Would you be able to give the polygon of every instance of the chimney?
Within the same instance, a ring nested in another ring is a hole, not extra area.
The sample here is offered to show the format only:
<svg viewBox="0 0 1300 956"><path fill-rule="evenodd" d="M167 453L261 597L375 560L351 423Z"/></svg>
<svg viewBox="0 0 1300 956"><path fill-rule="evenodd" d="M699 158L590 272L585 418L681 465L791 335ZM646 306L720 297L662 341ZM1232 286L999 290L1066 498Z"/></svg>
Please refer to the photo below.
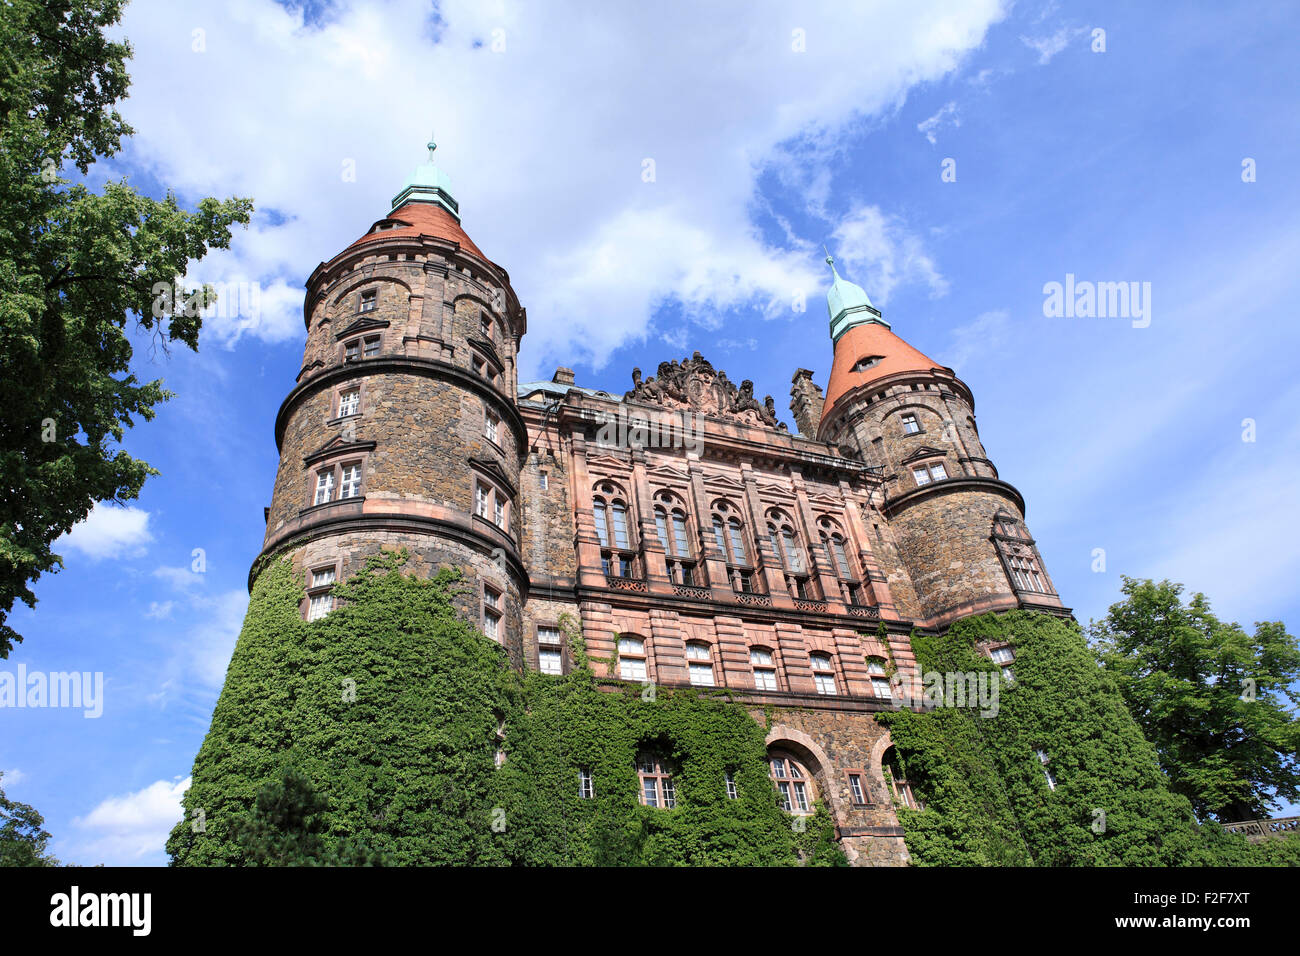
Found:
<svg viewBox="0 0 1300 956"><path fill-rule="evenodd" d="M812 370L798 369L792 378L790 409L795 419L799 434L808 438L816 438L816 433L822 417L824 401L823 390L812 381Z"/></svg>
<svg viewBox="0 0 1300 956"><path fill-rule="evenodd" d="M572 369L564 367L558 367L555 372L551 382L563 385L574 385L574 373Z"/></svg>

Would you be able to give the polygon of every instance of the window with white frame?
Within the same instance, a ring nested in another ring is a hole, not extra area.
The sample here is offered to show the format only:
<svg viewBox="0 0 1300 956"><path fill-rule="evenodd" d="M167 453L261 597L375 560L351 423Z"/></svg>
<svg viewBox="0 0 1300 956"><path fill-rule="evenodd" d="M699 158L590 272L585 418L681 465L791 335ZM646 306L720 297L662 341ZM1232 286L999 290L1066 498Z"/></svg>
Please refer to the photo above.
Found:
<svg viewBox="0 0 1300 956"><path fill-rule="evenodd" d="M362 344L360 339L353 339L346 343L344 347L344 354L345 362L351 362L358 361L361 357L361 352Z"/></svg>
<svg viewBox="0 0 1300 956"><path fill-rule="evenodd" d="M932 463L916 465L912 468L915 480L918 487L929 483L947 478L945 466L941 461Z"/></svg>
<svg viewBox="0 0 1300 956"><path fill-rule="evenodd" d="M1012 664L1014 660L1014 653L1011 647L1007 645L991 649L989 653L992 659L1000 668L1002 676L1009 683L1014 682L1014 674Z"/></svg>
<svg viewBox="0 0 1300 956"><path fill-rule="evenodd" d="M349 417L359 413L360 399L360 387L351 387L341 391L339 395L338 417Z"/></svg>
<svg viewBox="0 0 1300 956"><path fill-rule="evenodd" d="M830 655L823 653L812 653L810 657L810 662L816 689L818 694L829 696L837 695L833 664Z"/></svg>
<svg viewBox="0 0 1300 956"><path fill-rule="evenodd" d="M501 421L499 416L490 409L485 408L485 416L484 435L487 439L495 444L499 441L499 432Z"/></svg>
<svg viewBox="0 0 1300 956"><path fill-rule="evenodd" d="M480 318L480 331L483 337L491 342L492 339L492 330L493 328L491 320L486 313L481 313Z"/></svg>
<svg viewBox="0 0 1300 956"><path fill-rule="evenodd" d="M621 636L618 641L619 663L619 674L622 679L631 681L644 682L648 680L647 660L644 640L634 636Z"/></svg>
<svg viewBox="0 0 1300 956"><path fill-rule="evenodd" d="M594 785L591 770L583 768L578 770L579 797L582 799L590 799L594 798Z"/></svg>
<svg viewBox="0 0 1300 956"><path fill-rule="evenodd" d="M558 628L549 626L539 626L537 630L539 663L539 670L543 673L555 675L561 675L563 671L563 661L561 643L561 633Z"/></svg>
<svg viewBox="0 0 1300 956"><path fill-rule="evenodd" d="M603 482L597 485L593 498L593 517L601 549L602 570L608 577L634 577L635 555L632 549L629 533L628 505L622 489L610 482Z"/></svg>
<svg viewBox="0 0 1300 956"><path fill-rule="evenodd" d="M360 293L358 305L358 312L366 312L373 311L377 305L377 290L372 289L365 290Z"/></svg>
<svg viewBox="0 0 1300 956"><path fill-rule="evenodd" d="M1040 763L1049 790L1054 791L1057 787L1057 782L1048 765L1050 760L1049 756L1043 749L1036 749L1035 753Z"/></svg>
<svg viewBox="0 0 1300 956"><path fill-rule="evenodd" d="M363 355L368 358L378 356L381 346L381 336L369 336L364 339L363 346Z"/></svg>
<svg viewBox="0 0 1300 956"><path fill-rule="evenodd" d="M676 806L675 789L672 777L672 769L666 757L654 751L642 751L637 758L637 768L641 802L648 807L671 809Z"/></svg>
<svg viewBox="0 0 1300 956"><path fill-rule="evenodd" d="M751 664L754 677L755 687L760 690L770 690L774 691L778 689L777 672L772 652L768 648L758 647L753 647L750 652Z"/></svg>
<svg viewBox="0 0 1300 956"><path fill-rule="evenodd" d="M539 486L540 490L544 491L548 490L549 482L549 476L547 472L543 471L539 473Z"/></svg>
<svg viewBox="0 0 1300 956"><path fill-rule="evenodd" d="M501 640L502 593L489 585L483 584L483 626L485 636L497 641Z"/></svg>
<svg viewBox="0 0 1300 956"><path fill-rule="evenodd" d="M804 814L811 812L813 798L809 776L805 768L792 756L781 751L770 751L769 756L770 776L780 797L782 807L787 813Z"/></svg>
<svg viewBox="0 0 1300 956"><path fill-rule="evenodd" d="M901 416L902 427L905 434L916 434L920 432L921 428L916 415L911 413L906 413Z"/></svg>
<svg viewBox="0 0 1300 956"><path fill-rule="evenodd" d="M689 642L686 648L690 683L699 686L714 686L714 675L711 650L708 644L701 642Z"/></svg>
<svg viewBox="0 0 1300 956"><path fill-rule="evenodd" d="M333 465L318 471L315 493L313 503L319 505L327 503L333 499L333 494L335 478Z"/></svg>
<svg viewBox="0 0 1300 956"><path fill-rule="evenodd" d="M852 803L856 806L862 806L866 804L865 794L862 782L861 775L857 773L850 773L848 776Z"/></svg>
<svg viewBox="0 0 1300 956"><path fill-rule="evenodd" d="M728 799L733 800L738 799L738 789L735 781L733 772L729 770L725 772L724 778L726 795Z"/></svg>
<svg viewBox="0 0 1300 956"><path fill-rule="evenodd" d="M337 571L334 565L312 569L309 573L307 620L314 621L325 617L333 608L332 590L335 583Z"/></svg>
<svg viewBox="0 0 1300 956"><path fill-rule="evenodd" d="M502 489L482 476L475 475L474 513L479 517L491 522L503 531L509 532L509 498Z"/></svg>
<svg viewBox="0 0 1300 956"><path fill-rule="evenodd" d="M361 465L358 461L342 465L339 495L340 500L359 497L361 492Z"/></svg>
<svg viewBox="0 0 1300 956"><path fill-rule="evenodd" d="M744 528L739 516L739 509L723 500L713 504L712 525L714 542L726 561L728 577L736 593L751 593L755 591L753 570L748 559Z"/></svg>
<svg viewBox="0 0 1300 956"><path fill-rule="evenodd" d="M695 562L690 548L688 527L685 506L671 494L664 492L656 496L654 508L655 523L659 538L665 550L666 565L670 579L675 585L695 585Z"/></svg>

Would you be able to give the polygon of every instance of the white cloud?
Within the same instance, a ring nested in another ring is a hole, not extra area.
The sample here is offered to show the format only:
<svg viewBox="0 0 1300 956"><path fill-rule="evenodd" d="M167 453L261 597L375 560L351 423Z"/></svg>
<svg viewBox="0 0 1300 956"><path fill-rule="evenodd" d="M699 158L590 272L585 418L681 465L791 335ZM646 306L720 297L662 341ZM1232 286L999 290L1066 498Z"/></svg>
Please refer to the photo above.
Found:
<svg viewBox="0 0 1300 956"><path fill-rule="evenodd" d="M995 352L1006 342L1010 332L1010 316L1006 310L995 310L982 313L969 323L952 330L952 346L939 360L961 374L962 369L974 367L974 358Z"/></svg>
<svg viewBox="0 0 1300 956"><path fill-rule="evenodd" d="M865 205L853 208L843 218L832 234L834 244L832 249L840 274L866 289L870 300L879 307L886 303L893 289L906 282L915 282L928 286L932 297L946 295L948 284L926 252L920 238L906 231L899 219L885 215L878 206Z"/></svg>
<svg viewBox="0 0 1300 956"><path fill-rule="evenodd" d="M248 335L275 341L303 335L296 291L318 261L333 255L384 214L433 126L470 236L506 269L530 314L522 377L561 358L602 364L613 348L645 335L654 310L667 300L680 301L690 320L709 328L729 308L756 308L768 317L787 314L793 290L819 288L825 281L814 245L777 248L756 232L750 219L757 178L787 141L800 137L826 144L848 125L896 110L914 86L935 81L956 68L1004 12L999 0L952 0L864 6L828 2L800 5L797 25L776 14L738 19L739 8L692 7L687 21L647 5L440 4L435 25L425 0L337 5L321 27L304 27L299 15L267 0L207 0L185 5L140 1L127 7L123 29L134 45L132 93L122 110L139 132L127 157L187 196L246 194L286 219L264 216L201 266L208 281L246 277L263 283L261 319L215 318L208 329L221 342ZM829 177L810 173L803 196L814 211L831 197ZM791 50L791 28L806 31L807 53ZM191 30L205 29L205 53L191 50ZM645 157L656 162L656 182L640 178ZM355 183L342 178L344 160L355 162ZM493 31L499 29L506 49L493 53Z"/></svg>
<svg viewBox="0 0 1300 956"><path fill-rule="evenodd" d="M167 582L173 590L185 593L190 593L202 585L205 580L204 576L187 567L180 567L160 566L154 570L153 575Z"/></svg>
<svg viewBox="0 0 1300 956"><path fill-rule="evenodd" d="M1056 55L1064 50L1074 38L1086 32L1084 28L1067 26L1063 26L1050 35L1039 37L1020 36L1021 41L1039 54L1039 65L1047 65Z"/></svg>
<svg viewBox="0 0 1300 956"><path fill-rule="evenodd" d="M7 787L20 783L26 778L26 774L20 769L14 768L0 772L0 787Z"/></svg>
<svg viewBox="0 0 1300 956"><path fill-rule="evenodd" d="M74 818L72 826L83 833L76 849L76 858L111 865L138 865L146 856L162 854L169 831L182 817L181 798L190 785L191 777L171 782L159 780L140 790L121 796L109 796L83 817Z"/></svg>
<svg viewBox="0 0 1300 956"><path fill-rule="evenodd" d="M54 551L73 549L94 560L124 556L136 556L145 552L144 546L153 539L148 527L150 516L148 511L131 506L119 507L103 502L95 503L87 518L73 526L70 532L57 540L53 547Z"/></svg>
<svg viewBox="0 0 1300 956"><path fill-rule="evenodd" d="M944 126L960 127L961 123L956 102L948 102L934 114L917 125L917 130L922 133L932 145L937 143L937 133ZM981 71L980 77L989 71Z"/></svg>
<svg viewBox="0 0 1300 956"><path fill-rule="evenodd" d="M148 610L145 614L145 618L156 619L164 619L170 616L175 605L175 601L167 600L169 601L159 602L155 601L151 602Z"/></svg>

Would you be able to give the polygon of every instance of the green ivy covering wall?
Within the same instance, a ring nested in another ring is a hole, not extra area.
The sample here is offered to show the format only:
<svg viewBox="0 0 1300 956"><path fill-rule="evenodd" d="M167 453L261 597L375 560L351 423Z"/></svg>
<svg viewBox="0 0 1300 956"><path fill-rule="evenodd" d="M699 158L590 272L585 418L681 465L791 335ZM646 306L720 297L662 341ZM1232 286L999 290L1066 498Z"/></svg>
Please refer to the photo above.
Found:
<svg viewBox="0 0 1300 956"><path fill-rule="evenodd" d="M883 715L911 783L925 804L925 810L898 810L915 865L1264 865L1300 862L1300 839L1273 840L1254 846L1214 825L1196 826L1188 800L1171 792L1153 750L1125 708L1113 681L1098 665L1073 622L1034 612L1019 611L964 619L941 635L914 634L913 645L921 672L998 672L998 666L974 649L978 641L1010 642L1014 650L1014 683L1001 682L997 716L981 717L977 708L942 707L923 713L904 710ZM1049 788L1037 750L1047 754L1056 789Z"/></svg>
<svg viewBox="0 0 1300 956"><path fill-rule="evenodd" d="M465 623L451 603L459 575L448 570L426 581L402 573L402 555L373 558L366 571L335 588L341 605L323 620L301 620L302 586L283 559L260 573L209 733L196 759L183 819L167 842L174 865L233 865L248 862L238 838L259 790L290 768L310 779L328 809L323 855L359 845L390 864L845 865L826 808L801 819L782 812L769 779L763 728L724 693L602 685L591 674L578 628L564 622L576 668L564 677L513 672L502 648ZM637 751L645 745L659 746L675 762L676 809L645 808L638 802ZM579 798L578 769L592 772L594 798ZM724 780L730 770L740 799L727 799ZM498 746L508 755L503 767L494 766Z"/></svg>

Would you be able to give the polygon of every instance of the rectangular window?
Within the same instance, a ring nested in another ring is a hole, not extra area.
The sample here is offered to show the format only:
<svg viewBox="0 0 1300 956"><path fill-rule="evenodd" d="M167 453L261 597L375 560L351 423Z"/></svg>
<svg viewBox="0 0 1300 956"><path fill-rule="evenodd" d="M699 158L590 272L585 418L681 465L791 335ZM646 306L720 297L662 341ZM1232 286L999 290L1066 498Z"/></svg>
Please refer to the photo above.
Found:
<svg viewBox="0 0 1300 956"><path fill-rule="evenodd" d="M312 588L326 587L334 584L336 577L336 571L334 567L328 567L330 568L318 569L312 572Z"/></svg>
<svg viewBox="0 0 1300 956"><path fill-rule="evenodd" d="M1049 790L1054 791L1058 783L1048 767L1050 757L1042 750L1038 748L1035 752L1040 762Z"/></svg>
<svg viewBox="0 0 1300 956"><path fill-rule="evenodd" d="M367 312L375 309L377 302L377 290L368 290L361 292L358 309L359 312Z"/></svg>
<svg viewBox="0 0 1300 956"><path fill-rule="evenodd" d="M902 423L905 434L915 434L920 432L920 427L915 414L904 414L902 417Z"/></svg>
<svg viewBox="0 0 1300 956"><path fill-rule="evenodd" d="M777 682L775 670L771 669L755 668L754 673L756 688L760 690L769 690L773 691L777 690Z"/></svg>
<svg viewBox="0 0 1300 956"><path fill-rule="evenodd" d="M359 360L361 356L361 341L355 339L345 344L345 362L353 362Z"/></svg>
<svg viewBox="0 0 1300 956"><path fill-rule="evenodd" d="M620 667L620 675L622 679L640 682L644 682L648 679L645 659L631 658L621 658L619 663Z"/></svg>
<svg viewBox="0 0 1300 956"><path fill-rule="evenodd" d="M917 486L924 486L931 481L929 471L926 466L916 466L912 469Z"/></svg>
<svg viewBox="0 0 1300 956"><path fill-rule="evenodd" d="M549 480L548 472L541 472L539 478L539 486L542 491L548 490Z"/></svg>
<svg viewBox="0 0 1300 956"><path fill-rule="evenodd" d="M475 373L482 377L487 377L486 372L486 363L481 359L476 356L472 357L472 366Z"/></svg>
<svg viewBox="0 0 1300 956"><path fill-rule="evenodd" d="M561 644L562 633L558 628L549 626L539 626L537 631L539 644L549 645L553 645L557 646Z"/></svg>
<svg viewBox="0 0 1300 956"><path fill-rule="evenodd" d="M699 686L714 686L714 681L712 665L708 663L697 663L693 662L689 664L689 675L691 684Z"/></svg>
<svg viewBox="0 0 1300 956"><path fill-rule="evenodd" d="M939 480L947 478L946 470L944 464L940 462L938 463L933 463L930 467L930 475L933 480Z"/></svg>
<svg viewBox="0 0 1300 956"><path fill-rule="evenodd" d="M364 341L364 357L373 357L378 355L380 351L381 339L378 335L371 337L367 337Z"/></svg>
<svg viewBox="0 0 1300 956"><path fill-rule="evenodd" d="M594 796L594 787L591 771L584 769L580 769L578 774L579 780L579 797L582 799L592 799Z"/></svg>
<svg viewBox="0 0 1300 956"><path fill-rule="evenodd" d="M871 682L874 695L878 698L888 700L892 700L892 690L888 680L882 677L872 677Z"/></svg>
<svg viewBox="0 0 1300 956"><path fill-rule="evenodd" d="M484 434L487 439L495 444L498 440L498 433L500 422L500 417L489 409L485 409L485 425Z"/></svg>
<svg viewBox="0 0 1300 956"><path fill-rule="evenodd" d="M481 315L480 324L480 328L482 336L490 341L492 338L492 324L489 318L485 315Z"/></svg>
<svg viewBox="0 0 1300 956"><path fill-rule="evenodd" d="M494 502L494 523L499 527L505 529L505 516L504 503L500 498L496 498Z"/></svg>
<svg viewBox="0 0 1300 956"><path fill-rule="evenodd" d="M561 675L563 671L561 651L557 648L544 647L539 649L539 669L542 674Z"/></svg>
<svg viewBox="0 0 1300 956"><path fill-rule="evenodd" d="M334 485L334 471L332 467L318 472L314 504L319 505L329 502L332 498Z"/></svg>
<svg viewBox="0 0 1300 956"><path fill-rule="evenodd" d="M324 617L332 610L333 602L333 596L328 592L312 595L309 602L308 615L307 617L308 621L313 621L318 620Z"/></svg>
<svg viewBox="0 0 1300 956"><path fill-rule="evenodd" d="M361 481L361 465L357 463L344 465L341 472L342 478L340 486L340 500L358 497L360 493Z"/></svg>
<svg viewBox="0 0 1300 956"><path fill-rule="evenodd" d="M483 604L484 634L494 640L499 640L501 632L501 593L484 584L483 597Z"/></svg>
<svg viewBox="0 0 1300 956"><path fill-rule="evenodd" d="M829 696L834 696L837 692L834 678L832 674L814 673L814 680L816 688L818 694Z"/></svg>
<svg viewBox="0 0 1300 956"><path fill-rule="evenodd" d="M862 805L866 804L860 775L856 774L850 774L849 777L852 801L856 805Z"/></svg>
<svg viewBox="0 0 1300 956"><path fill-rule="evenodd" d="M726 795L728 799L733 800L738 799L738 789L732 772L728 770L725 774L725 783Z"/></svg>
<svg viewBox="0 0 1300 956"><path fill-rule="evenodd" d="M360 388L351 388L340 393L338 415L338 417L347 417L357 414L359 410Z"/></svg>
<svg viewBox="0 0 1300 956"><path fill-rule="evenodd" d="M476 487L475 512L478 516L486 519L490 511L490 503L491 493L487 487L480 483Z"/></svg>

